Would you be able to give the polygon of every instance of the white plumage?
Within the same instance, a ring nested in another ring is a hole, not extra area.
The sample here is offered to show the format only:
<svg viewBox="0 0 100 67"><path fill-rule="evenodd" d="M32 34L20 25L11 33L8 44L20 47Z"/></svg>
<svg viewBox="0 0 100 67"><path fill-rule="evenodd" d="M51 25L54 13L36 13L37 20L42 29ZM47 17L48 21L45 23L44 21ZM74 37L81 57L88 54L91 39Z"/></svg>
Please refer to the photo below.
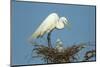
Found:
<svg viewBox="0 0 100 67"><path fill-rule="evenodd" d="M45 34L50 32L51 31L55 29L63 29L64 27L64 25L68 25L68 22L66 18L64 17L60 17L60 19L57 13L52 13L49 15L48 16L41 24L37 29L32 35L32 38L37 38L41 37Z"/></svg>
<svg viewBox="0 0 100 67"><path fill-rule="evenodd" d="M58 38L56 42L56 47L54 48L58 51L56 52L64 52L63 44L61 40Z"/></svg>

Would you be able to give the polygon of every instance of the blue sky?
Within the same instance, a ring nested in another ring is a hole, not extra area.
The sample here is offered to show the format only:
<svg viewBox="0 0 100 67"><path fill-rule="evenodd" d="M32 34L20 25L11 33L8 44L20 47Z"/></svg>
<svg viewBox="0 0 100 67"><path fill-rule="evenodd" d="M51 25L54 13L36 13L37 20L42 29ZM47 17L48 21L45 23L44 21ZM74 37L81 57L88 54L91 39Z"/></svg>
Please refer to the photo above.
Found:
<svg viewBox="0 0 100 67"><path fill-rule="evenodd" d="M55 12L56 14L57 12L60 17L63 16L67 17L69 22L71 23L71 30L67 30L65 27L63 30L59 30L53 31L51 37L53 46L54 46L56 39L59 38L62 40L65 47L72 46L71 44L75 43L86 42L95 42L95 6L87 6L71 5L54 4L38 3L22 2L12 2L12 64L16 65L25 64L39 64L43 63L40 59L36 59L30 60L31 54L32 49L34 48L31 43L28 42L28 39L32 34L38 27L42 22L49 14ZM47 42L42 40L43 39L38 39L38 42L41 43L47 44ZM42 38L46 38L46 34L45 36Z"/></svg>

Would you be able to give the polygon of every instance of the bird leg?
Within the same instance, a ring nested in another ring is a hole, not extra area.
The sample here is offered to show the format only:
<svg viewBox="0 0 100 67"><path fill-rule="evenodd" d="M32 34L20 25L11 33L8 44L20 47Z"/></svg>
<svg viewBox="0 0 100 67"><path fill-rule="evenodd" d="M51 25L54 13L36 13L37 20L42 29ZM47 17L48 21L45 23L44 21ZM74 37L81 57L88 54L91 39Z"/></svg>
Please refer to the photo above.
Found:
<svg viewBox="0 0 100 67"><path fill-rule="evenodd" d="M52 48L51 41L51 36L50 38L51 34L52 31L50 31L47 36L48 43L48 47L51 48Z"/></svg>

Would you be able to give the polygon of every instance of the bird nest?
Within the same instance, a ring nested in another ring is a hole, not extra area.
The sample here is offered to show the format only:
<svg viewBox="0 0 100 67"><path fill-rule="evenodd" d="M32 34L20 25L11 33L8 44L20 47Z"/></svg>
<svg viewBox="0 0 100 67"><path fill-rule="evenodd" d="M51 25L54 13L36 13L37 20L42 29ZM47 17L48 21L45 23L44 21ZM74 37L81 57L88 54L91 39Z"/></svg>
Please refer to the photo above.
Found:
<svg viewBox="0 0 100 67"><path fill-rule="evenodd" d="M79 58L76 56L80 50L81 51L84 47L85 48L83 44L79 45L74 45L70 47L65 48L63 52L59 52L54 48L50 48L46 46L42 45L35 45L35 47L32 52L34 52L38 55L36 56L34 56L34 53L32 57L34 58L39 57L43 58L41 59L43 60L47 63L68 63L73 62ZM84 57L86 57L85 55Z"/></svg>

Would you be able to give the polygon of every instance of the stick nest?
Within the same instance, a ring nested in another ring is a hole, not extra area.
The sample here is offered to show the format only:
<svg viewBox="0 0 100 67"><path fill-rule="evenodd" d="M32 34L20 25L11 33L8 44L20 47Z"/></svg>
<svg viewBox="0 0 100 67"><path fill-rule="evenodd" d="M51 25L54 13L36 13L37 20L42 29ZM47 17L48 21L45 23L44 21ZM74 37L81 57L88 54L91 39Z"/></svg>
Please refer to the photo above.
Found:
<svg viewBox="0 0 100 67"><path fill-rule="evenodd" d="M79 57L76 56L80 50L81 51L83 48L86 48L84 47L85 44L81 44L81 45L73 45L74 46L68 47L64 49L64 52L59 52L55 48L49 48L50 47L44 46L44 45L35 45L35 47L32 52L35 52L37 54L37 56L34 56L34 55L31 57L36 58L36 57L41 57L43 61L44 60L46 63L70 63L70 62L73 62L78 59ZM86 60L89 58L87 56L83 56L87 58ZM87 53L87 52L86 52ZM86 54L87 55L87 54Z"/></svg>

